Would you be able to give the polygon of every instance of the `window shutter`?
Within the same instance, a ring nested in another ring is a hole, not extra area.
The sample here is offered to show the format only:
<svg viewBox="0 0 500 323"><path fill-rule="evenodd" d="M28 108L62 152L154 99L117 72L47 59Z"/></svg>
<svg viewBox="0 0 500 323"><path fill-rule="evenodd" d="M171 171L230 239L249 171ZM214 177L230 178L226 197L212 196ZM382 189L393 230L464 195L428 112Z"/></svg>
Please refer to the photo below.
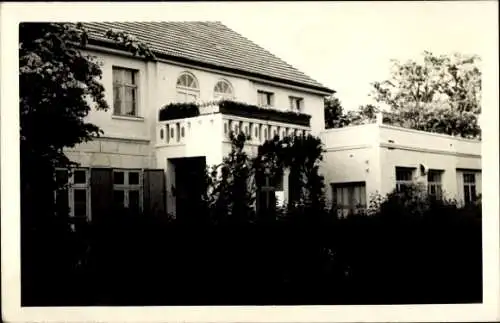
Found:
<svg viewBox="0 0 500 323"><path fill-rule="evenodd" d="M112 210L113 192L112 169L104 168L93 168L91 171L91 176L90 180L91 186L91 201L92 221L99 221L104 219L111 214L109 214Z"/></svg>
<svg viewBox="0 0 500 323"><path fill-rule="evenodd" d="M163 170L159 169L149 169L144 171L144 211L151 214L156 215L160 215L165 212L165 200L165 174Z"/></svg>
<svg viewBox="0 0 500 323"><path fill-rule="evenodd" d="M68 216L69 214L68 186L67 188L69 178L67 170L56 170L56 183L58 188L56 191L56 211L58 215L64 216Z"/></svg>

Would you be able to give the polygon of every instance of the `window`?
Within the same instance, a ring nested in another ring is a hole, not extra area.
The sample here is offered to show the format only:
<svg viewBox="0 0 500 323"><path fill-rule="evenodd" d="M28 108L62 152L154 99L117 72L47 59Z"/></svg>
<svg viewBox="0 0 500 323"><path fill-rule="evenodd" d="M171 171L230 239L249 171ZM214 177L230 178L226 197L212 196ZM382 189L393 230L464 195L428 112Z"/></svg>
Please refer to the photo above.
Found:
<svg viewBox="0 0 500 323"><path fill-rule="evenodd" d="M197 100L199 96L199 87L198 82L192 74L186 72L181 74L177 80L176 86L177 88L177 102L181 102L184 103L189 102L193 102Z"/></svg>
<svg viewBox="0 0 500 323"><path fill-rule="evenodd" d="M113 170L113 203L116 208L126 208L138 211L142 210L142 175L140 170Z"/></svg>
<svg viewBox="0 0 500 323"><path fill-rule="evenodd" d="M137 108L138 88L138 84L137 79L138 71L124 68L113 67L113 95L114 99L113 104L113 114L121 116L137 116L138 114Z"/></svg>
<svg viewBox="0 0 500 323"><path fill-rule="evenodd" d="M274 93L271 92L261 91L259 89L258 94L258 105L264 107L272 107L274 104Z"/></svg>
<svg viewBox="0 0 500 323"><path fill-rule="evenodd" d="M219 80L216 84L214 88L214 96L216 100L223 99L232 99L233 97L233 90L231 85L228 81L224 80Z"/></svg>
<svg viewBox="0 0 500 323"><path fill-rule="evenodd" d="M339 216L344 217L350 214L356 214L361 210L366 209L367 205L366 200L366 186L365 182L353 182L349 183L336 183L332 184L333 202L338 207L337 211Z"/></svg>
<svg viewBox="0 0 500 323"><path fill-rule="evenodd" d="M302 112L303 106L303 98L290 96L289 98L290 104L290 110L296 112Z"/></svg>
<svg viewBox="0 0 500 323"><path fill-rule="evenodd" d="M429 170L428 173L427 177L428 185L428 194L435 197L435 198L440 199L442 198L442 171L434 170Z"/></svg>
<svg viewBox="0 0 500 323"><path fill-rule="evenodd" d="M476 199L477 198L476 189L476 177L475 173L463 173L464 193L464 202L467 204L473 203Z"/></svg>
<svg viewBox="0 0 500 323"><path fill-rule="evenodd" d="M259 192L257 204L258 206L258 212L268 212L274 210L276 204L282 205L284 197L283 180L283 176L278 175L274 181L268 174L259 176Z"/></svg>
<svg viewBox="0 0 500 323"><path fill-rule="evenodd" d="M413 182L413 177L414 169L412 168L400 167L396 167L396 191L401 192L405 186L411 185Z"/></svg>
<svg viewBox="0 0 500 323"><path fill-rule="evenodd" d="M79 168L73 170L68 174L67 170L61 169L56 170L56 180L59 185L55 193L56 204L57 208L65 214L65 212L69 211L69 217L85 221L90 218L90 196L89 173L88 169ZM74 224L71 224L72 229L74 229Z"/></svg>

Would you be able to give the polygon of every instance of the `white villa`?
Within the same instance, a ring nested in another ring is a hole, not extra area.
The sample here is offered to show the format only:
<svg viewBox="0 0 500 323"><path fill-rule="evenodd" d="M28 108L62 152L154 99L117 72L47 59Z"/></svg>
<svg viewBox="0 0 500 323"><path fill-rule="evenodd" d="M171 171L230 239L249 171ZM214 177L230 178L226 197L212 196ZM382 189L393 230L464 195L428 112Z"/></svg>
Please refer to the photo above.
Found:
<svg viewBox="0 0 500 323"><path fill-rule="evenodd" d="M219 164L230 149L229 131L240 129L252 136L247 148L252 151L273 134L284 135L308 133L321 137L326 151L321 169L327 185L327 199L348 210L359 204L366 205L372 193L386 194L402 184L416 181L426 183L432 195L441 192L464 202L472 201L481 191L481 143L477 141L395 127L379 122L372 124L325 130L324 113L324 97L335 93L247 39L218 22L114 22L112 23L84 23L91 33L87 52L102 61L103 82L110 107L108 111L92 111L87 119L102 128L105 134L97 140L67 150L67 155L81 165L72 178L68 197L72 215L92 219L106 213L111 204L132 208L166 211L174 214L188 211L198 191L197 181L207 165ZM234 109L225 109L214 103L201 107L199 115L181 118L160 118L159 110L168 104L178 102L209 102L223 98L262 108L258 112L238 111ZM118 48L102 35L110 28L122 30L148 44L158 58L153 61L143 59ZM286 201L288 191L286 177L280 189Z"/></svg>

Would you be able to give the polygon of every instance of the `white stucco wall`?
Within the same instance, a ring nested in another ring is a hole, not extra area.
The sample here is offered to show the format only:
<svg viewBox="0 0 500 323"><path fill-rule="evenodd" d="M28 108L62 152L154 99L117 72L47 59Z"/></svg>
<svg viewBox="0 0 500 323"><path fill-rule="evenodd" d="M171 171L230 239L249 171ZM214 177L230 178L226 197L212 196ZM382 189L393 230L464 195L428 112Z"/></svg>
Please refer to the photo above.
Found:
<svg viewBox="0 0 500 323"><path fill-rule="evenodd" d="M319 95L307 93L292 89L270 85L258 82L252 81L249 93L251 93L249 102L253 104L258 104L258 99L257 90L265 91L274 93L274 108L283 111L289 111L290 105L289 98L290 96L303 98L303 113L311 115L311 134L318 136L320 132L325 129L324 114L324 97Z"/></svg>
<svg viewBox="0 0 500 323"><path fill-rule="evenodd" d="M365 182L366 186L367 202L372 194L380 191L380 159L377 139L378 127L374 124L370 124L336 129L329 129L321 133L321 138L325 148L324 159L321 165L320 170L325 179L326 198L328 202L332 202L332 197L331 184L337 183L356 182Z"/></svg>
<svg viewBox="0 0 500 323"><path fill-rule="evenodd" d="M167 150L158 147L158 113L161 107L176 100L176 82L181 73L188 72L194 75L198 81L200 90L199 100L203 102L214 100L214 86L221 78L232 84L235 100L257 105L257 90L268 90L275 94L276 108L285 110L289 108L289 96L304 97L304 112L312 115L311 122L314 133L318 134L324 127L323 96L281 86L269 85L233 75L227 75L213 71L162 62L146 62L139 59L94 51L86 52L96 57L101 64L102 74L102 83L105 89L105 97L110 108L108 111L97 111L93 109L86 119L101 128L104 132L103 139L98 142L80 145L68 151L68 157L85 165L97 165L113 167L122 167L126 165L135 168L157 167L166 169L164 157L207 156L207 163L214 164L220 162L225 152L222 148L222 137L219 132L223 130L220 116L208 121L203 125L194 125L189 145L175 148L171 147ZM138 70L138 117L123 117L113 116L112 71L113 66L123 67ZM139 156L133 151L141 150ZM194 122L205 121L197 118Z"/></svg>
<svg viewBox="0 0 500 323"><path fill-rule="evenodd" d="M96 140L78 145L71 149L66 149L66 155L73 161L80 163L82 167L104 167L127 168L156 168L156 161L150 146L148 142L144 141L137 141L113 139L96 139Z"/></svg>
<svg viewBox="0 0 500 323"><path fill-rule="evenodd" d="M387 126L383 125L380 132L381 154L381 167L382 188L381 192L385 194L393 190L395 186L395 167L398 166L419 168L422 163L427 169L434 169L443 171L442 181L443 189L448 197L453 198L455 197L460 198L462 189L457 180L457 169L463 168L481 170L481 144L476 141L453 137L444 135ZM426 183L425 175L421 180Z"/></svg>
<svg viewBox="0 0 500 323"><path fill-rule="evenodd" d="M355 126L324 131L321 136L325 146L325 160L321 169L327 185L327 198L331 199L330 183L366 181L367 201L372 193L377 192L384 195L394 190L396 182L395 167L409 167L417 169L416 175L420 175L420 165L424 165L428 169L443 170L442 187L449 198L463 199L463 189L461 169L476 170L477 193L481 193L481 143L477 141L383 125L371 124L372 125ZM427 176L419 176L416 180L427 184Z"/></svg>

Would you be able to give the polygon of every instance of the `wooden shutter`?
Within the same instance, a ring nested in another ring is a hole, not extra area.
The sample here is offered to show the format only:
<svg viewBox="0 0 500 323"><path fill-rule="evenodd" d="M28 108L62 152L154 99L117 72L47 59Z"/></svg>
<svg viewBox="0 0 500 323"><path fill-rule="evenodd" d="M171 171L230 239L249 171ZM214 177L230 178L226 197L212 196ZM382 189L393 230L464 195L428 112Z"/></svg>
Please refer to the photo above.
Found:
<svg viewBox="0 0 500 323"><path fill-rule="evenodd" d="M144 171L144 211L151 214L156 215L160 215L165 212L166 207L165 190L166 192L165 174L164 170L158 169L149 169Z"/></svg>
<svg viewBox="0 0 500 323"><path fill-rule="evenodd" d="M56 203L56 211L58 215L63 216L68 216L69 214L68 185L69 176L68 175L68 171L65 169L57 169L56 172L56 181L57 189L55 193Z"/></svg>
<svg viewBox="0 0 500 323"><path fill-rule="evenodd" d="M109 213L112 212L113 194L112 169L108 168L91 168L90 186L91 192L91 209L92 213L91 215L92 221L98 221L102 220L111 215L113 215Z"/></svg>

